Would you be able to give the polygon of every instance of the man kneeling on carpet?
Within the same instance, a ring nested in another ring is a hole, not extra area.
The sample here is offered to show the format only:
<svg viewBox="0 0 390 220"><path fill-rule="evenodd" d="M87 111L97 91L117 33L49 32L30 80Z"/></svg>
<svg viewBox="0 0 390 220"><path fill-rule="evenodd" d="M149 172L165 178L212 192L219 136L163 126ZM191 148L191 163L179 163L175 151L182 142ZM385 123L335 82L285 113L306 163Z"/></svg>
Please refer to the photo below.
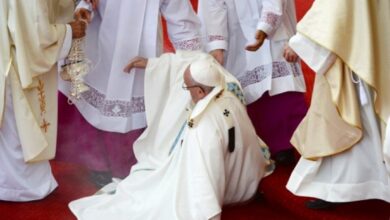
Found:
<svg viewBox="0 0 390 220"><path fill-rule="evenodd" d="M239 84L235 78L225 70L209 55L203 53L179 51L175 54L165 54L158 58L148 59L138 57L130 61L124 71L128 72L133 68L145 68L145 102L148 127L136 142L134 149L138 162L132 169L130 175L117 185L115 192L105 193L84 198L71 202L69 206L78 219L140 219L144 220L165 219L205 220L212 219L220 219L222 205L246 201L254 196L261 178L268 174L271 166L267 149L257 135L247 114Z"/></svg>

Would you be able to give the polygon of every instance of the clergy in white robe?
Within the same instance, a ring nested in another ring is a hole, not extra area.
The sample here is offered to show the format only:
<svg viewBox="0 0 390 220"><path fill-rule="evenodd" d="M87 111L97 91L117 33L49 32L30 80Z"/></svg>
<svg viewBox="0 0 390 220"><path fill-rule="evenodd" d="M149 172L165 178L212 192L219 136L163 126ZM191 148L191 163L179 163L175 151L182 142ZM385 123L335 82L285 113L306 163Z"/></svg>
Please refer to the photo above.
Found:
<svg viewBox="0 0 390 220"><path fill-rule="evenodd" d="M352 0L339 1L335 0L316 0L312 7L298 25L298 34L290 40L290 45L309 66L317 73L311 105L307 115L297 129L291 141L302 155L287 184L287 188L296 195L316 198L330 202L346 202L370 199L378 199L390 202L389 144L384 145L386 123L390 115L390 92L388 84L390 80L389 73L390 44L388 40L390 29L390 1ZM320 208L318 199L307 203L308 207Z"/></svg>
<svg viewBox="0 0 390 220"><path fill-rule="evenodd" d="M207 51L217 57L224 54L223 62L226 69L236 76L243 88L248 108L248 112L260 137L268 144L272 153L276 153L288 150L291 152L292 146L289 141L296 127L304 116L307 110L303 94L306 90L305 83L299 62L288 62L284 57L284 52L290 37L294 35L296 22L295 5L293 0L200 0L198 12L202 22L203 40Z"/></svg>
<svg viewBox="0 0 390 220"><path fill-rule="evenodd" d="M149 59L145 75L145 98L148 127L135 145L135 152L139 162L133 167L129 176L119 183L114 194L95 195L71 202L69 206L78 219L138 219L142 220L165 219L205 220L210 219L220 219L222 205L246 201L254 196L261 178L268 173L267 168L271 165L268 159L269 154L262 141L258 138L247 114L238 82L221 67L210 55L198 53L179 51L176 55L170 54L163 55L159 58Z"/></svg>
<svg viewBox="0 0 390 220"><path fill-rule="evenodd" d="M81 22L72 22L70 26L65 24L72 20L72 12L74 8L74 2L70 0L31 0L27 1L11 0L1 0L0 5L0 49L1 53L0 68L0 181L0 200L13 201L29 201L43 198L58 186L52 174L48 160L53 158L55 153L57 126L57 60L66 56L70 49L72 36L82 37L85 33L85 24Z"/></svg>
<svg viewBox="0 0 390 220"><path fill-rule="evenodd" d="M71 124L63 133L59 133L59 139L63 144L59 150L58 158L83 164L95 171L112 171L114 176L124 177L129 174L130 167L135 161L132 151L133 142L138 138L146 125L145 115L143 82L144 78L143 70L138 69L129 75L123 74L123 68L129 59L136 56L155 57L161 54L163 47L161 15L165 18L170 39L176 49L187 50L199 49L201 44L200 33L200 23L188 0L135 0L115 1L101 0L93 14L92 21L88 27L86 41L86 54L91 62L91 71L85 78L85 83L89 86L90 90L84 93L79 101L73 101L77 109L68 107L59 117L66 117L79 122ZM74 141L74 137L80 124L90 137L86 143ZM60 91L69 97L69 83L60 79ZM78 9L86 8L90 10L92 6L81 0ZM60 102L67 102L61 97ZM101 132L96 129L102 130L107 132Z"/></svg>
<svg viewBox="0 0 390 220"><path fill-rule="evenodd" d="M169 0L147 1L143 0L121 1L113 1L101 0L87 31L86 44L87 57L92 61L92 70L85 80L91 90L84 94L82 100L74 102L76 106L85 119L96 128L106 131L124 133L146 126L144 105L143 86L144 75L142 70L134 70L134 74L127 75L123 74L123 68L129 59L136 56L155 57L162 53L162 41L160 13L167 21L168 32L171 40L176 49L191 50L200 48L199 22L188 0ZM67 96L69 91L66 83L61 83L61 91ZM90 7L87 3L81 1L79 7Z"/></svg>

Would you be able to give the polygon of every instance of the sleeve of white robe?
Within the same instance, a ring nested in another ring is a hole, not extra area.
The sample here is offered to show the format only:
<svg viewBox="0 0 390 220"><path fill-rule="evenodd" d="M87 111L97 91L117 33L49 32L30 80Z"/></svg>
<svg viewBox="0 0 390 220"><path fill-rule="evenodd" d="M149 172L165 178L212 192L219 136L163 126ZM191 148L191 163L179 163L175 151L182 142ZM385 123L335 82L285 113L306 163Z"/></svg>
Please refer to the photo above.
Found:
<svg viewBox="0 0 390 220"><path fill-rule="evenodd" d="M302 35L298 33L292 37L289 42L289 45L310 68L318 74L323 74L332 66L336 59L336 56L330 51Z"/></svg>
<svg viewBox="0 0 390 220"><path fill-rule="evenodd" d="M207 52L217 49L221 49L228 50L228 16L227 18L228 10L224 0L200 0L198 8L198 14L204 25L203 28L206 45L205 46Z"/></svg>
<svg viewBox="0 0 390 220"><path fill-rule="evenodd" d="M91 3L89 3L84 0L83 0L81 1L80 1L75 10L76 12L78 9L82 9L81 8L89 10L91 13L91 19L93 19L95 14L94 15L94 11Z"/></svg>
<svg viewBox="0 0 390 220"><path fill-rule="evenodd" d="M268 38L271 38L272 36L278 28L280 24L282 21L283 12L286 2L284 1L291 1L289 0L262 0L262 8L260 20L257 26L257 30L261 30L267 34Z"/></svg>
<svg viewBox="0 0 390 220"><path fill-rule="evenodd" d="M165 19L167 24L168 34L171 41L176 49L185 50L196 50L200 49L201 45L200 34L200 22L188 0L163 0L160 7L160 10Z"/></svg>
<svg viewBox="0 0 390 220"><path fill-rule="evenodd" d="M188 163L192 163L190 167L194 167L190 179L192 179L191 184L194 184L196 193L194 195L200 207L197 207L202 214L202 219L210 219L219 215L223 204L226 183L225 172L225 155L226 149L224 137L221 133L224 129L219 127L217 120L221 120L221 118L215 118L213 114L207 114L206 118L203 115L201 120L195 129L196 129L195 133L190 140L193 144L187 145L192 148L190 149L191 161ZM196 137L196 140L191 139Z"/></svg>
<svg viewBox="0 0 390 220"><path fill-rule="evenodd" d="M23 88L29 87L32 83L34 77L44 74L50 71L57 62L59 58L61 50L66 34L66 24L56 24L50 20L51 14L47 0L31 0L27 1L9 0L11 9L13 8L10 13L10 19L9 30L15 46L19 77Z"/></svg>

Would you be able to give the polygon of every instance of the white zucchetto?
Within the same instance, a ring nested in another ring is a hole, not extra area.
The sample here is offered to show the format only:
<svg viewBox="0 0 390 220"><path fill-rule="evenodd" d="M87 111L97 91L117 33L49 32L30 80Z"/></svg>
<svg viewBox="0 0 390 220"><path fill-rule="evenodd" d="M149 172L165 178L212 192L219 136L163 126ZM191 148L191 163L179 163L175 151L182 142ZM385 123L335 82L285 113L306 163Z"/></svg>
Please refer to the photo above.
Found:
<svg viewBox="0 0 390 220"><path fill-rule="evenodd" d="M194 80L199 83L203 85L211 87L220 86L222 82L222 75L219 70L217 61L211 56L207 56L205 57L200 59L194 62L190 65L190 72L193 79Z"/></svg>

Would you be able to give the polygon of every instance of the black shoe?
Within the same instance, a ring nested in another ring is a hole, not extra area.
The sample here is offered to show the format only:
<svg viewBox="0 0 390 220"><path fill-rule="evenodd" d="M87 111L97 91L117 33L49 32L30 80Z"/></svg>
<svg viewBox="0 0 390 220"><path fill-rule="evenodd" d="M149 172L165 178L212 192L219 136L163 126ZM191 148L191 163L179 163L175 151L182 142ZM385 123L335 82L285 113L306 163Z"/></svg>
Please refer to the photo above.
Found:
<svg viewBox="0 0 390 220"><path fill-rule="evenodd" d="M264 193L262 192L257 191L255 194L254 199L254 201L259 202L264 202L265 200Z"/></svg>
<svg viewBox="0 0 390 220"><path fill-rule="evenodd" d="M98 189L99 187L99 189L111 182L112 182L112 176L111 172L107 171L91 171L90 174L89 178L91 182L93 182Z"/></svg>
<svg viewBox="0 0 390 220"><path fill-rule="evenodd" d="M276 154L274 158L275 158L276 165L282 165L286 166L293 165L296 163L294 152L294 150L292 149L287 149L289 150L284 150L277 153Z"/></svg>
<svg viewBox="0 0 390 220"><path fill-rule="evenodd" d="M314 209L319 210L329 209L335 206L335 203L329 202L319 199L313 199L315 200L310 200L305 202L305 206L310 209Z"/></svg>

